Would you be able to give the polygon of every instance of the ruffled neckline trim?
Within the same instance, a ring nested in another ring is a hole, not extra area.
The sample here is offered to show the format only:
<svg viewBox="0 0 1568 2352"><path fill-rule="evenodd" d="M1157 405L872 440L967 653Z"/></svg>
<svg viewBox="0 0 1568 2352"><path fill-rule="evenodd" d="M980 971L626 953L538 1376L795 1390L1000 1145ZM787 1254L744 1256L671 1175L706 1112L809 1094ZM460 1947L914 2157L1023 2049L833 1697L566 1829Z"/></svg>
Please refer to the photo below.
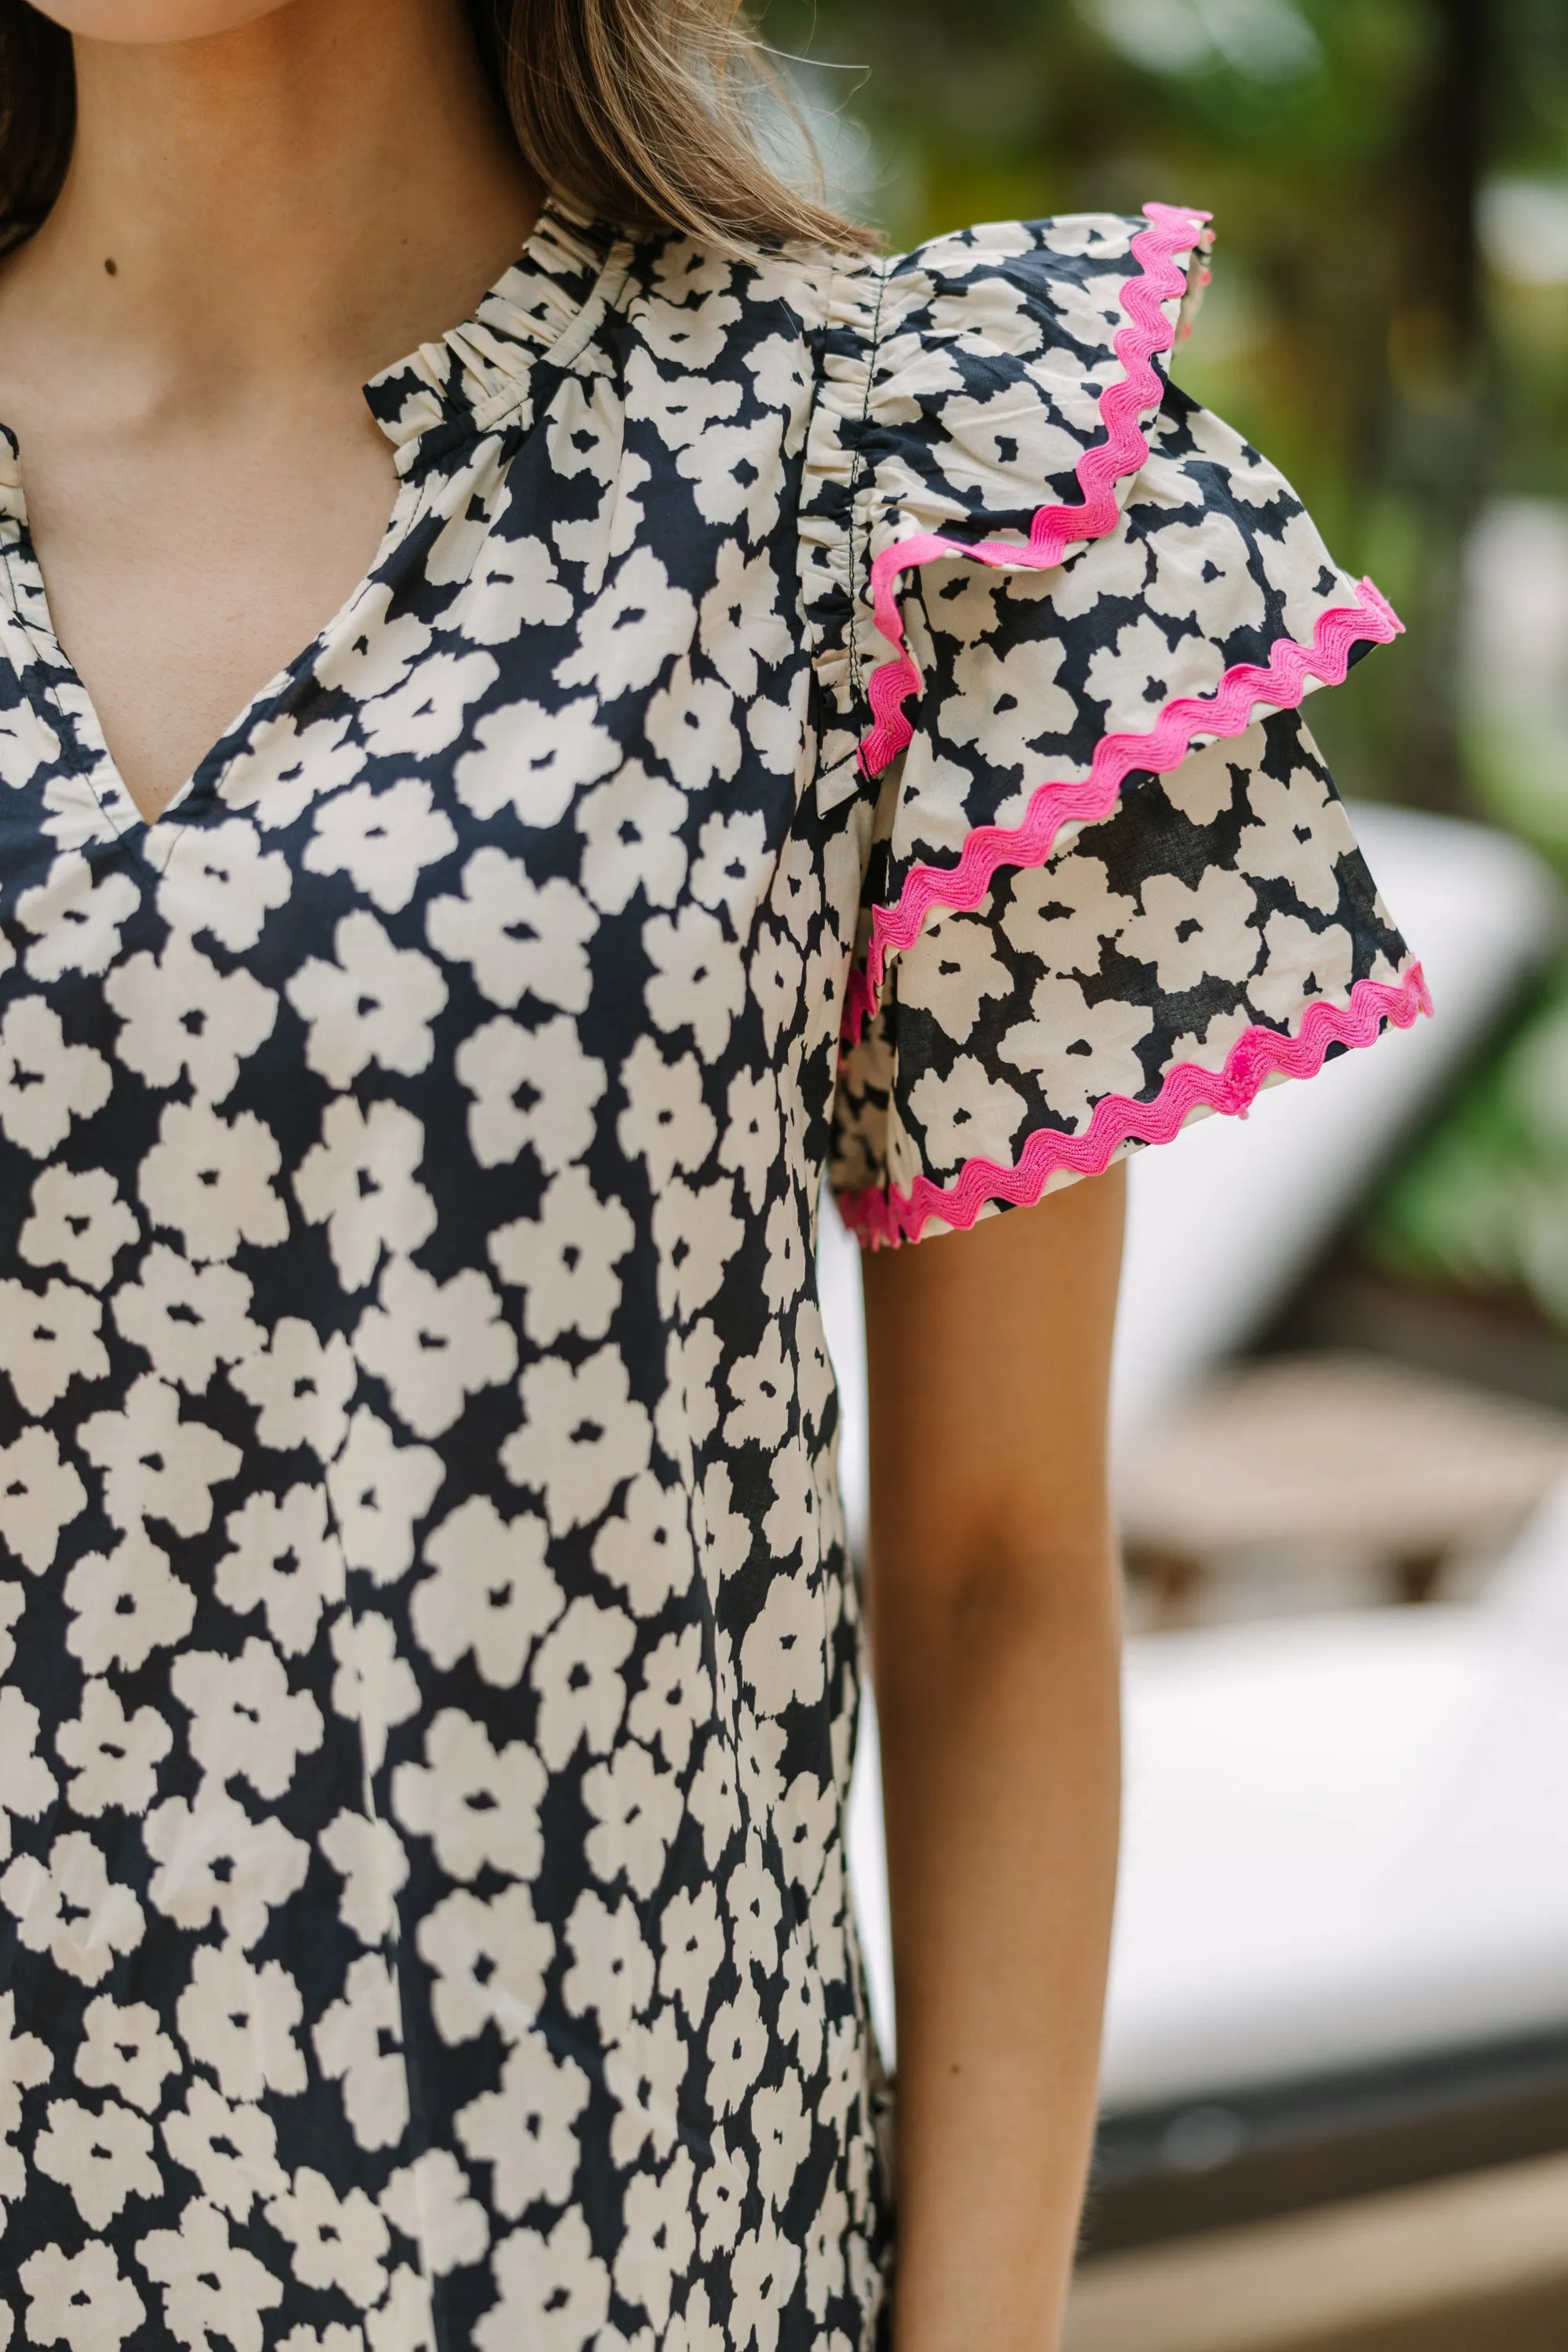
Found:
<svg viewBox="0 0 1568 2352"><path fill-rule="evenodd" d="M559 194L549 194L519 254L465 321L375 374L363 389L371 412L396 451L400 471L405 471L428 436L443 427L485 431L527 403L534 368L544 357L563 367L584 348L614 289L605 281L624 273L630 248L612 227L577 214Z"/></svg>

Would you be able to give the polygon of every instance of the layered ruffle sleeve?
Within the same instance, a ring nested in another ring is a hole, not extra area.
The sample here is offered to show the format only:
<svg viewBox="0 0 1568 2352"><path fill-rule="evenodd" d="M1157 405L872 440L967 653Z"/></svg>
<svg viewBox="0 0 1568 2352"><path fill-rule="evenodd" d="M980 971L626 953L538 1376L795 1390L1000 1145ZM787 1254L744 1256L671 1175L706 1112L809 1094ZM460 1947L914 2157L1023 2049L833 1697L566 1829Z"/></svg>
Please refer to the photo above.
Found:
<svg viewBox="0 0 1568 2352"><path fill-rule="evenodd" d="M1205 216L1152 205L1142 220L1086 216L982 228L844 273L836 287L808 449L801 545L821 712L818 802L830 809L857 795L870 837L836 1100L835 1183L848 1223L869 1244L898 1243L1025 1202L1209 1111L1240 1112L1271 1078L1312 1074L1328 1055L1429 1010L1421 974L1381 903L1299 706L1401 625L1375 588L1342 572L1282 476L1169 380L1165 359L1191 320L1210 241Z"/></svg>

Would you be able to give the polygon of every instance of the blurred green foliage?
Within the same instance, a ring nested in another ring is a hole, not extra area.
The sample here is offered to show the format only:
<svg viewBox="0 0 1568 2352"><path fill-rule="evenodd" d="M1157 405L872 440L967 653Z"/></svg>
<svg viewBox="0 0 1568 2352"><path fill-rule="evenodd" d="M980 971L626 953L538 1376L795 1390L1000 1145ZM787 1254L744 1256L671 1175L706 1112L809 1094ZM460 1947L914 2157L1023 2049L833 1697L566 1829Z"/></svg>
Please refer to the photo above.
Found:
<svg viewBox="0 0 1568 2352"><path fill-rule="evenodd" d="M1449 1285L1478 1295L1526 1298L1542 1318L1568 1335L1568 980L1560 980L1501 1054L1486 1066L1408 1165L1375 1202L1359 1236L1362 1252L1374 1266L1401 1280Z"/></svg>

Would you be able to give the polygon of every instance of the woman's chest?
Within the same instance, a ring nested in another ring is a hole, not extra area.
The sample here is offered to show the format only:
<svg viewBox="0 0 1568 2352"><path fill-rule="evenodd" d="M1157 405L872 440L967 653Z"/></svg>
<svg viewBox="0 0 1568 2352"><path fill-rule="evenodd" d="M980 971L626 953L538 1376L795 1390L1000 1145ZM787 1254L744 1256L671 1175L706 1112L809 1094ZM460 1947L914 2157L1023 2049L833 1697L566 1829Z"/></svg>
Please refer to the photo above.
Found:
<svg viewBox="0 0 1568 2352"><path fill-rule="evenodd" d="M84 688L53 640L21 533L12 538L13 603L0 620L0 1140L18 1176L36 1161L114 1162L151 1217L200 1260L262 1248L314 1212L497 1223L571 1168L594 1165L596 1197L741 1166L803 1132L804 1074L830 1056L852 922L853 883L814 805L811 682L778 550L725 531L615 541L563 475L533 486L492 446L427 499L326 638L253 708L155 827L135 822Z"/></svg>

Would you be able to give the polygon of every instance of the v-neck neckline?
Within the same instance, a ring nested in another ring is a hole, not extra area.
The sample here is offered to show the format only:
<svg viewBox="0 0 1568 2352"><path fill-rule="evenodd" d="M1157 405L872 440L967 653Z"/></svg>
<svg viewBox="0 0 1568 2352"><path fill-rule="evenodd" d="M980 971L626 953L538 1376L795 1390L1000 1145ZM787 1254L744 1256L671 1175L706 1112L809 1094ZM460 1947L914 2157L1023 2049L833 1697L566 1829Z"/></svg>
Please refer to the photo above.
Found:
<svg viewBox="0 0 1568 2352"><path fill-rule="evenodd" d="M93 697L58 635L27 513L17 436L0 423L0 512L13 523L16 538L2 551L13 615L28 641L56 716L67 721L66 736L85 756L86 780L115 835L151 840L168 821L172 845L182 829L177 820L204 786L221 778L284 698L310 677L353 621L422 508L428 474L419 460L435 428L456 428L465 439L492 429L524 403L535 366L549 352L563 364L585 341L600 311L616 239L609 229L579 217L555 195L549 194L513 259L462 323L372 376L362 388L372 415L393 446L398 481L388 520L371 563L322 627L247 700L153 817L143 814L120 771ZM61 688L68 688L71 710L63 708Z"/></svg>

